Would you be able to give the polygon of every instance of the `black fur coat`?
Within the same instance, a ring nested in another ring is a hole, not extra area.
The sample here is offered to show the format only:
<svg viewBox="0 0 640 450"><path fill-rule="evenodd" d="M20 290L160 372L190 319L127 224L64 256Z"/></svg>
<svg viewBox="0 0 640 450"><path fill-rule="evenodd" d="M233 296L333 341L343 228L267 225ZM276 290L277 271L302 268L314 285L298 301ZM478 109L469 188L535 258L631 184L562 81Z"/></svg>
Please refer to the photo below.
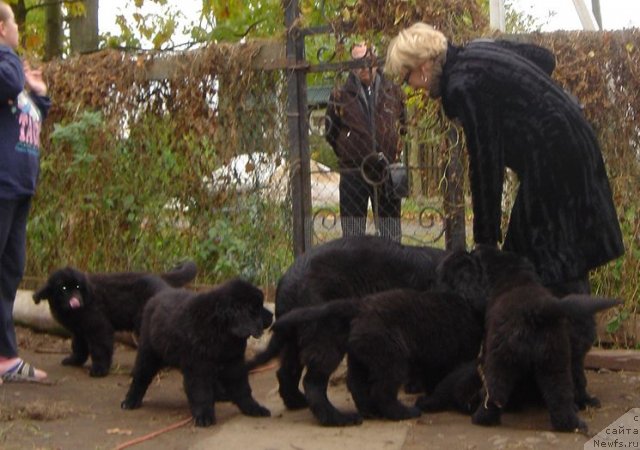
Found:
<svg viewBox="0 0 640 450"><path fill-rule="evenodd" d="M527 257L534 263L545 284L559 282L584 276L587 271L622 255L624 251L619 224L601 152L594 132L584 116L579 104L549 76L554 66L549 60L551 53L537 47L538 52L519 52L517 48L490 41L475 41L464 47L449 46L439 85L444 111L448 117L459 120L464 129L469 157L474 219L473 229L475 243L495 245L500 241L501 203L505 166L517 174L520 183L504 242L503 248Z"/></svg>

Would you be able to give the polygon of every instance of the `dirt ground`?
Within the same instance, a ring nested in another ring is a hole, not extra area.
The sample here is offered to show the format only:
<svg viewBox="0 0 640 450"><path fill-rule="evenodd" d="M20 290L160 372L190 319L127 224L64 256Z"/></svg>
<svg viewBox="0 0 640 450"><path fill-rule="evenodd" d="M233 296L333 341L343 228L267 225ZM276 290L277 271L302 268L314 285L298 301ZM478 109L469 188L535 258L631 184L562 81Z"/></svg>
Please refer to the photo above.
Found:
<svg viewBox="0 0 640 450"><path fill-rule="evenodd" d="M319 426L308 410L290 411L285 409L278 395L274 366L252 375L250 379L256 399L272 410L271 418L252 418L242 416L234 405L227 403L216 404L217 424L206 429L196 428L189 421L189 413L180 373L174 370L165 372L150 386L142 407L134 411L122 411L119 406L129 385L129 375L135 356L135 349L118 343L112 373L105 378L95 379L89 377L86 368L62 367L60 361L70 349L70 340L18 328L22 356L48 372L51 384L6 383L0 387L0 449L105 449L124 448L147 449L205 449L300 450L365 449L369 450L466 449L581 449L589 437L581 434L551 432L545 409L532 408L518 413L504 414L502 427L485 428L472 425L468 417L453 413L430 414L414 420L399 422L367 421L361 426L345 428L327 428ZM632 408L640 406L640 372L600 370L588 373L589 391L601 399L603 407L580 412L588 425L593 436ZM330 399L343 410L354 410L353 404L343 383L338 380L330 388ZM146 437L142 442L133 444L133 440ZM413 396L403 396L406 401L413 401Z"/></svg>

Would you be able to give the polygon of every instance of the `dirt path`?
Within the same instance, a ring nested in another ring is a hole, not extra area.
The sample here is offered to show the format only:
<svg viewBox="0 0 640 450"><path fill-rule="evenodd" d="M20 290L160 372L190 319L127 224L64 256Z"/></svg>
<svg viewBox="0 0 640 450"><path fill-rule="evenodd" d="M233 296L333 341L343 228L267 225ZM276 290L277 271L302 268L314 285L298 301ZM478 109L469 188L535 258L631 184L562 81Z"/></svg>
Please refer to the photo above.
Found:
<svg viewBox="0 0 640 450"><path fill-rule="evenodd" d="M90 379L85 369L63 367L59 363L70 347L70 341L20 328L19 337L23 356L49 372L52 385L6 383L0 387L0 449L65 449L73 450L96 449L113 449L121 444L180 422L189 417L186 399L183 392L181 375L175 371L164 372L150 387L142 408L134 411L123 411L118 407L129 385L128 374L133 364L135 350L119 344L115 356L115 366L108 378ZM546 410L533 408L516 414L505 414L501 427L487 428L473 426L468 417L451 413L424 415L420 419L401 422L367 421L361 426L346 428L325 428L317 425L308 409L294 412L285 410L277 393L277 384L274 368L252 375L251 382L256 399L271 409L273 417L260 419L241 416L233 405L226 403L216 405L218 424L206 429L195 428L190 423L129 448L150 449L299 450L338 450L361 449L373 450L476 449L581 449L588 438L582 435L550 432ZM602 400L603 408L580 413L594 435L630 409L640 406L640 372L588 371L589 389ZM330 397L336 405L346 410L354 408L343 382L330 387Z"/></svg>

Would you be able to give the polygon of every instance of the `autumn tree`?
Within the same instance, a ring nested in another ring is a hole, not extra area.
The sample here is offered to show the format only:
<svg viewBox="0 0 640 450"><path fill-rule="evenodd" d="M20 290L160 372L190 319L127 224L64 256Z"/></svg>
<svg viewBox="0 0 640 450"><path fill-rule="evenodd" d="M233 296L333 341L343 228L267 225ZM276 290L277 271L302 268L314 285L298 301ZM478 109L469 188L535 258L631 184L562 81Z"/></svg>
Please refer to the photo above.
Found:
<svg viewBox="0 0 640 450"><path fill-rule="evenodd" d="M45 6L44 42L43 45L43 59L47 61L60 56L63 54L63 18L61 4L53 1Z"/></svg>
<svg viewBox="0 0 640 450"><path fill-rule="evenodd" d="M98 6L99 0L7 0L13 10L21 35L21 47L28 54L39 56L46 60L62 56L69 48L73 51L83 52L96 50L99 46L98 21Z"/></svg>
<svg viewBox="0 0 640 450"><path fill-rule="evenodd" d="M212 42L229 41L233 42L247 38L283 36L284 31L284 6L288 3L281 0L202 0L199 14L185 14L178 3L165 0L128 0L127 9L130 13L117 15L116 22L120 31L116 33L99 33L98 24L99 0L8 0L13 9L21 32L22 46L28 53L37 55L47 60L71 53L84 53L107 47L135 50L151 47L156 50L188 49ZM360 4L368 5L367 1L349 0L300 0L300 7L304 20L303 26L324 25L335 19L350 21ZM531 17L517 14L511 6L513 0L507 0L507 24L511 31L521 32L538 28ZM309 38L309 56L314 55L327 45L327 36ZM151 4L161 6L160 12L149 13L143 8ZM488 15L488 0L476 0L482 5ZM404 2L404 8L410 3Z"/></svg>
<svg viewBox="0 0 640 450"><path fill-rule="evenodd" d="M99 37L98 18L99 0L83 0L83 9L76 14L70 14L68 19L69 23L70 49L71 53L85 53L95 51L99 48Z"/></svg>

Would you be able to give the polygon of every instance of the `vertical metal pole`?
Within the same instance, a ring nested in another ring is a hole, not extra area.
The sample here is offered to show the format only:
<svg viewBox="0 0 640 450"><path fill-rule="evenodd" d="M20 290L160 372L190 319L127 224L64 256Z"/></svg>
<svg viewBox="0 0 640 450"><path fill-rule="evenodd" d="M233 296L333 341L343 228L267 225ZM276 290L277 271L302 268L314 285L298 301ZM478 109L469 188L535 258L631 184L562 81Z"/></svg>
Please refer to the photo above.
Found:
<svg viewBox="0 0 640 450"><path fill-rule="evenodd" d="M466 229L465 218L464 183L463 150L456 128L451 128L448 133L448 140L452 142L450 160L445 171L445 177L447 181L444 196L445 228L445 241L446 249L455 251L466 249Z"/></svg>
<svg viewBox="0 0 640 450"><path fill-rule="evenodd" d="M504 0L490 0L490 29L497 30L503 32L505 31L505 9Z"/></svg>
<svg viewBox="0 0 640 450"><path fill-rule="evenodd" d="M310 180L309 126L307 115L307 95L306 70L302 66L305 57L304 46L304 38L296 24L300 14L297 0L282 0L285 8L285 23L287 30L286 52L287 64L288 93L287 110L289 134L290 163L291 169L290 177L291 183L293 219L293 249L296 256L301 254L311 247L312 226Z"/></svg>
<svg viewBox="0 0 640 450"><path fill-rule="evenodd" d="M586 6L585 0L573 0L574 5L577 13L581 22L583 29L587 31L597 31L598 27L594 16L592 11Z"/></svg>
<svg viewBox="0 0 640 450"><path fill-rule="evenodd" d="M603 30L602 19L600 3L600 0L592 0L592 12L595 18L597 23L600 30Z"/></svg>

